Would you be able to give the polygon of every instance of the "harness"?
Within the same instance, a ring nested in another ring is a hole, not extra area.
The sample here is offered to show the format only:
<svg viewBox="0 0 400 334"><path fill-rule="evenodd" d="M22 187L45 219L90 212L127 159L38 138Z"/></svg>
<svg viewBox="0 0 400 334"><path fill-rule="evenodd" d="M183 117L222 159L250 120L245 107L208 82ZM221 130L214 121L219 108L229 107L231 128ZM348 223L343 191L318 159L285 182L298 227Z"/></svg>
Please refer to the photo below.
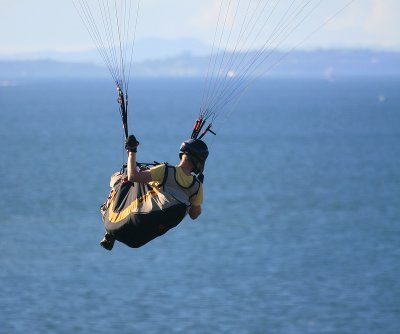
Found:
<svg viewBox="0 0 400 334"><path fill-rule="evenodd" d="M162 182L157 186L162 189L166 193L170 194L172 196L178 201L187 205L190 206L190 200L193 196L197 195L200 188L200 182L196 178L192 176L193 179L191 183L187 188L179 184L176 178L176 167L171 166L164 162L165 168L164 177Z"/></svg>

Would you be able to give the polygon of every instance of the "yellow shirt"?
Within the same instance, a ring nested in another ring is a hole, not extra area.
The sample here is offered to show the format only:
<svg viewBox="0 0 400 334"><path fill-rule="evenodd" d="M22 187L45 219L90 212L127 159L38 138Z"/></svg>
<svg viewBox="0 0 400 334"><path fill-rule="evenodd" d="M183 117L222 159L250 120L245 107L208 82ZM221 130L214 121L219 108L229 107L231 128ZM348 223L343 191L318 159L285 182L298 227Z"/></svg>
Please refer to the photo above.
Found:
<svg viewBox="0 0 400 334"><path fill-rule="evenodd" d="M166 164L160 164L150 169L152 180L150 184L154 183L158 185L163 181L165 172ZM179 185L186 188L190 186L193 181L193 177L186 175L183 171L181 167L175 166L176 172L176 180ZM190 201L192 205L201 205L203 201L203 187L201 183L197 194L192 197Z"/></svg>

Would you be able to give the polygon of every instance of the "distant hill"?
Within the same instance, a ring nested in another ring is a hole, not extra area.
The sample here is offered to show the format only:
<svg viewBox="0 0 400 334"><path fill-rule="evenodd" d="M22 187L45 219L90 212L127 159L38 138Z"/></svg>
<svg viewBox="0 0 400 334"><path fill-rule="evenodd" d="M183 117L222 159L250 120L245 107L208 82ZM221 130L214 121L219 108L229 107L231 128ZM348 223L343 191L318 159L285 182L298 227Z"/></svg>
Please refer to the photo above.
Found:
<svg viewBox="0 0 400 334"><path fill-rule="evenodd" d="M142 62L146 60L163 60L167 58L171 58L181 54L187 53L196 56L205 56L211 52L211 47L202 43L199 39L187 38L173 39L149 38L137 40L134 46L133 51L134 58L136 62ZM0 60L40 60L47 59L60 62L91 63L98 65L102 65L103 61L100 56L98 50L96 48L86 51L62 52L45 50L40 52L27 52L10 55L4 55L0 54ZM129 50L132 46L128 46Z"/></svg>
<svg viewBox="0 0 400 334"><path fill-rule="evenodd" d="M351 76L400 76L400 53L365 50L318 50L314 51L298 51L287 54L283 52L273 52L272 60L261 66L259 70L253 74L258 75L261 73L268 76L277 77L309 77L331 79L336 77ZM136 74L146 76L202 76L206 73L209 62L209 57L195 57L189 54L183 54L176 57L164 60L143 62L136 67Z"/></svg>
<svg viewBox="0 0 400 334"><path fill-rule="evenodd" d="M51 60L23 61L3 60L5 61L0 61L0 81L30 78L74 78L79 77L86 78L104 77L109 74L106 68L88 63L76 63L58 62Z"/></svg>
<svg viewBox="0 0 400 334"><path fill-rule="evenodd" d="M400 53L394 52L363 50L318 50L314 51L300 51L292 52L287 56L280 52L275 52L274 56L277 60L282 59L279 64L271 69L265 68L261 70L269 76L276 77L288 77L297 78L306 77L332 79L349 76L400 76ZM89 78L109 76L107 69L95 63L83 62L65 62L43 59L45 60L0 60L0 80L4 81L25 78ZM136 76L151 77L197 77L206 75L209 62L209 57L205 55L194 55L190 53L184 53L180 55L162 59L147 60L133 64L132 74Z"/></svg>

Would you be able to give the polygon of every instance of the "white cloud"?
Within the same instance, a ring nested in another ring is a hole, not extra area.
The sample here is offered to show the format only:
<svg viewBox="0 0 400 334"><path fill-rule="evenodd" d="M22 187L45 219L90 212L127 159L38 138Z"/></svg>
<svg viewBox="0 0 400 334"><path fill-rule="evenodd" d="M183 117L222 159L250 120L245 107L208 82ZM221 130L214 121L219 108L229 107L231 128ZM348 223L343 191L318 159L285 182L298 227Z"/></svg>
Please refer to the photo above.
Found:
<svg viewBox="0 0 400 334"><path fill-rule="evenodd" d="M341 40L343 45L348 46L369 46L392 47L400 47L400 22L399 18L400 8L400 1L396 0L356 0L347 8L336 17L328 23L324 30L326 30L328 38L335 44L335 34L337 40Z"/></svg>
<svg viewBox="0 0 400 334"><path fill-rule="evenodd" d="M219 1L214 1L204 4L203 6L199 12L195 13L190 18L190 20L195 27L200 28L208 28L211 26L213 27L217 21L220 6Z"/></svg>
<svg viewBox="0 0 400 334"><path fill-rule="evenodd" d="M53 49L63 50L77 48L84 48L92 44L90 38L75 11L71 1L37 0L0 0L0 53L27 50ZM337 16L305 45L314 47L361 46L395 46L400 47L400 21L399 17L400 9L400 0L355 0L352 4ZM141 13L137 33L137 38L157 37L173 39L184 37L193 37L212 44L221 0L190 0L186 1L178 0L141 0ZM323 0L321 5L313 15L316 19L307 20L302 26L298 34L293 36L294 44L309 33L351 0ZM224 0L225 5L230 1ZM259 0L265 3L268 0Z"/></svg>
<svg viewBox="0 0 400 334"><path fill-rule="evenodd" d="M363 35L368 39L373 40L383 46L396 46L400 45L400 22L399 18L400 8L400 2L397 0L372 0L369 10L366 14L364 21L360 25Z"/></svg>
<svg viewBox="0 0 400 334"><path fill-rule="evenodd" d="M364 23L364 29L369 32L374 33L379 33L384 32L391 33L390 29L398 29L394 32L398 35L400 30L400 23L399 19L400 7L400 2L397 0L373 0L371 6L370 10L366 19Z"/></svg>

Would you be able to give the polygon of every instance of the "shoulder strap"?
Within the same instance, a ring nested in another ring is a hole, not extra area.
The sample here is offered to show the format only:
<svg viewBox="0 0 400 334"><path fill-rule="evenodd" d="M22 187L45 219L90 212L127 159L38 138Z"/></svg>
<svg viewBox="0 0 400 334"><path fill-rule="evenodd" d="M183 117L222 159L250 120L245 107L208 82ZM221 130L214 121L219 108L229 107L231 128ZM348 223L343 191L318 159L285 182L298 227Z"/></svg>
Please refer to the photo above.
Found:
<svg viewBox="0 0 400 334"><path fill-rule="evenodd" d="M198 185L197 190L188 198L191 198L198 194L201 184L195 177L195 181ZM194 185L195 184L191 185L194 186Z"/></svg>
<svg viewBox="0 0 400 334"><path fill-rule="evenodd" d="M159 185L159 187L164 187L165 184L168 176L168 171L169 167L172 167L167 164L169 163L164 163L165 167L164 176L162 181Z"/></svg>

